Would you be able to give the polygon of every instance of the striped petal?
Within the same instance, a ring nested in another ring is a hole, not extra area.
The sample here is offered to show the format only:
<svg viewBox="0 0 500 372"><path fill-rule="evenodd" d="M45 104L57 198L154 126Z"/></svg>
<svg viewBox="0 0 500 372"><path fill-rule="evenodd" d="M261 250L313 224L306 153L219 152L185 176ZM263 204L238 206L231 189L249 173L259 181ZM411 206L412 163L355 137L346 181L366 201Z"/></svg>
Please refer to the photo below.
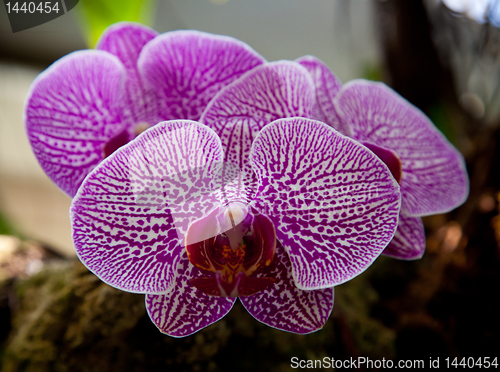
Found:
<svg viewBox="0 0 500 372"><path fill-rule="evenodd" d="M114 56L104 51L80 51L69 54L56 62L32 83L25 105L24 119L29 140L35 155L42 168L49 177L59 188L70 196L74 196L84 178L105 156L105 148L108 142L120 135L126 126L123 113L123 89L126 73L122 63Z"/></svg>
<svg viewBox="0 0 500 372"><path fill-rule="evenodd" d="M246 187L247 200L251 200L256 188L256 179L251 168L249 156L253 139L264 126L277 119L297 116L310 117L314 101L314 87L311 78L305 69L295 62L287 61L278 61L260 66L251 71L224 89L212 100L202 115L200 121L214 130L220 136L225 155L225 162L233 164L241 170L241 180L238 184Z"/></svg>
<svg viewBox="0 0 500 372"><path fill-rule="evenodd" d="M139 55L145 44L157 36L157 32L147 27L137 23L125 22L120 22L107 28L101 36L96 46L96 49L106 51L118 57L125 67L127 74L127 78L125 84L125 107L131 119L131 130L140 123L149 124L157 124L152 121L156 119L158 107L156 92L151 87L147 88L141 78L137 66Z"/></svg>
<svg viewBox="0 0 500 372"><path fill-rule="evenodd" d="M273 265L260 275L263 276L276 278L276 281L265 289L252 296L239 298L251 315L264 324L281 330L301 334L307 334L321 329L328 319L333 308L334 298L334 288L329 288L312 291L301 290L296 287L293 280L290 260L284 248L278 244Z"/></svg>
<svg viewBox="0 0 500 372"><path fill-rule="evenodd" d="M170 336L177 337L184 337L192 334L202 329L219 320L223 317L231 310L236 298L224 297L217 297L206 295L187 282L191 279L207 276L202 271L190 264L184 251L181 259L177 265L177 275L175 288L167 294L156 295L146 294L146 309L151 319L161 332Z"/></svg>
<svg viewBox="0 0 500 372"><path fill-rule="evenodd" d="M183 119L198 120L208 103L221 89L235 80L248 71L266 61L246 44L230 37L215 35L197 31L175 31L162 34L146 45L140 55L138 65L144 79L157 91L161 104L158 120Z"/></svg>
<svg viewBox="0 0 500 372"><path fill-rule="evenodd" d="M356 140L371 142L394 151L401 160L403 172L401 181L402 203L402 211L409 216L420 216L447 212L462 204L468 196L469 182L463 157L435 127L423 113L384 84L358 80L346 84L335 99L336 109L342 120L352 128L353 136Z"/></svg>
<svg viewBox="0 0 500 372"><path fill-rule="evenodd" d="M384 255L398 259L411 260L418 259L422 257L424 253L426 244L424 228L421 217L411 217L407 216L403 213L401 213L397 230L393 239L383 252Z"/></svg>
<svg viewBox="0 0 500 372"><path fill-rule="evenodd" d="M292 266L292 272L297 288L308 290L326 288L341 284L362 272L371 264L393 238L397 226L400 207L400 197L399 186L388 168L375 154L359 143L342 135L324 123L308 119L294 118L277 120L264 128L254 141L252 152L253 165L259 179L259 189L254 201L256 209L270 218L274 223L278 239L289 254Z"/></svg>
<svg viewBox="0 0 500 372"><path fill-rule="evenodd" d="M184 250L184 237L190 223L200 218L219 206L218 200L211 191L211 166L223 157L219 139L212 130L198 123L189 121L171 121L157 124L129 143L119 149L99 165L85 180L74 199L70 210L73 240L77 254L82 262L103 281L114 287L131 292L156 294L168 292L175 284L174 268Z"/></svg>
<svg viewBox="0 0 500 372"><path fill-rule="evenodd" d="M315 88L315 101L312 112L311 118L326 123L345 135L351 136L351 128L340 120L336 112L334 104L334 98L340 90L342 86L341 82L325 64L319 59L313 56L304 56L296 60L296 61L308 70L314 82Z"/></svg>

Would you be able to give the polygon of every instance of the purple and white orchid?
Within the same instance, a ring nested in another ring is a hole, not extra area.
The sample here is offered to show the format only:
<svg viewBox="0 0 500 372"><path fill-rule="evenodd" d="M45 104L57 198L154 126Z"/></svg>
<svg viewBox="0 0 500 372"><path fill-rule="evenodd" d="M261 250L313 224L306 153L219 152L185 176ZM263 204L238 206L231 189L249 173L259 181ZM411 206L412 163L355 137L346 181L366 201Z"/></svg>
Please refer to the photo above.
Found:
<svg viewBox="0 0 500 372"><path fill-rule="evenodd" d="M241 41L228 37L209 34L197 31L175 31L159 35L154 31L140 24L124 22L108 27L97 43L96 49L73 52L54 63L33 82L26 100L24 116L28 137L36 157L44 171L59 188L71 197L75 195L82 181L92 169L115 150L137 136L141 131L163 120L180 119L198 120L206 105L219 90L253 68L265 62L263 58Z"/></svg>
<svg viewBox="0 0 500 372"><path fill-rule="evenodd" d="M107 158L89 174L73 200L71 211L75 248L81 261L103 281L122 290L146 294L146 306L152 320L162 332L177 337L189 335L221 318L230 310L237 296L255 318L275 328L300 333L308 333L323 327L333 307L333 286L348 280L368 267L392 239L397 224L400 202L399 187L387 166L368 149L320 122L303 118L276 120L261 130L253 143L251 160L258 177L258 190L249 205L228 200L213 188L216 172L225 157L220 139L210 128L191 121L169 121L158 124ZM302 185L317 185L308 193L304 190L294 197L283 196Z"/></svg>
<svg viewBox="0 0 500 372"><path fill-rule="evenodd" d="M421 217L435 214L448 212L464 203L469 194L469 181L463 157L422 112L384 84L363 80L354 80L343 86L339 80L322 61L312 56L306 56L296 60L310 72L316 87L316 100L312 117L328 124L342 133L362 143L382 158L387 155L391 158L393 173L398 175L401 188L402 202L398 228L394 238L382 254L401 259L418 259L423 255L425 248L425 235Z"/></svg>
<svg viewBox="0 0 500 372"><path fill-rule="evenodd" d="M350 279L366 269L393 238L397 224L400 205L399 186L387 165L371 151L321 122L299 117L311 114L314 102L314 84L307 71L295 62L284 61L261 65L248 72L218 93L207 106L200 119L205 125L191 121L169 121L158 124L109 156L89 174L73 200L71 211L75 248L82 262L106 283L123 290L146 294L146 306L152 320L162 332L177 337L189 335L221 318L229 311L237 297L256 319L278 329L304 334L321 329L333 308L333 287Z"/></svg>
<svg viewBox="0 0 500 372"><path fill-rule="evenodd" d="M382 253L402 258L414 258L422 254L425 243L420 216L447 211L465 200L468 184L462 157L419 111L382 84L358 81L342 86L337 78L315 57L269 63L244 43L231 38L194 31L177 31L160 35L138 24L122 23L106 29L95 50L76 52L62 58L36 79L26 101L25 120L30 141L42 168L63 191L74 197L70 211L75 249L80 260L105 283L126 291L146 294L146 310L161 332L176 337L187 336L222 318L238 298L254 318L277 329L304 334L322 328L333 308L334 287L360 274Z"/></svg>

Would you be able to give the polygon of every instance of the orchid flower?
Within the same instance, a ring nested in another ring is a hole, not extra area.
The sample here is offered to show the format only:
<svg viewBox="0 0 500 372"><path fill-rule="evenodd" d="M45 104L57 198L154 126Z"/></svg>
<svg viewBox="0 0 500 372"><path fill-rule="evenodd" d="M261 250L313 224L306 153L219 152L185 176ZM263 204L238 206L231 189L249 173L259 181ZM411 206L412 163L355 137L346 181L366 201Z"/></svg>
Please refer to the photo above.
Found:
<svg viewBox="0 0 500 372"><path fill-rule="evenodd" d="M114 152L95 167L85 179L73 200L70 212L74 244L80 260L105 283L122 290L146 294L146 308L153 322L163 333L176 337L187 336L217 321L230 311L237 296L252 316L271 327L302 334L319 330L327 320L333 307L334 287L354 277L366 269L392 240L397 226L401 200L400 188L388 165L369 149L321 122L306 118L312 115L315 91L314 81L305 68L294 62L265 63L249 71L217 93L206 107L198 122L187 120L171 120L157 124Z"/></svg>
<svg viewBox="0 0 500 372"><path fill-rule="evenodd" d="M422 112L384 84L363 80L353 80L343 86L339 80L322 61L310 55L296 60L310 72L316 87L316 97L312 117L325 122L342 133L360 142L382 158L389 157L388 164L400 183L401 187L402 202L398 228L393 239L382 254L401 259L418 259L423 255L425 248L425 235L421 217L450 211L464 203L469 194L469 181L463 157Z"/></svg>
<svg viewBox="0 0 500 372"><path fill-rule="evenodd" d="M98 41L96 49L73 52L57 61L45 71L33 82L26 100L24 118L29 139L35 155L44 171L59 188L71 197L75 195L82 181L93 168L118 148L136 137L141 131L163 120L180 119L198 120L206 105L219 90L253 68L266 61L247 45L233 38L209 34L197 31L175 31L159 35L154 31L140 24L124 22L108 27Z"/></svg>

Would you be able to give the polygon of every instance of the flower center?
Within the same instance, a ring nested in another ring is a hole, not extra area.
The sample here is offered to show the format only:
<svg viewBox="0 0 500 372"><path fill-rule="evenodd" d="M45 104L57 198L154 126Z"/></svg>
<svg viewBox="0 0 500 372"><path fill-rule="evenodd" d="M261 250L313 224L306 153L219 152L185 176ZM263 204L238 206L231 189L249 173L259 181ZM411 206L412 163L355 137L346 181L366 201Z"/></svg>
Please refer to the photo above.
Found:
<svg viewBox="0 0 500 372"><path fill-rule="evenodd" d="M128 131L125 129L110 139L108 142L103 145L102 152L103 159L107 158L110 155L119 148L124 145L128 143L130 140Z"/></svg>
<svg viewBox="0 0 500 372"><path fill-rule="evenodd" d="M190 262L195 266L207 272L207 276L191 279L189 283L208 295L228 297L249 296L262 290L275 281L275 277L265 276L264 269L272 264L276 247L276 236L273 224L268 217L250 210L241 203L231 203L226 207L216 209L204 217L192 223L187 232L185 244Z"/></svg>
<svg viewBox="0 0 500 372"><path fill-rule="evenodd" d="M102 154L104 160L106 158L119 148L123 146L129 142L147 129L152 126L145 122L139 122L135 127L132 137L130 134L128 129L124 129L113 137L107 142L103 145L102 150Z"/></svg>

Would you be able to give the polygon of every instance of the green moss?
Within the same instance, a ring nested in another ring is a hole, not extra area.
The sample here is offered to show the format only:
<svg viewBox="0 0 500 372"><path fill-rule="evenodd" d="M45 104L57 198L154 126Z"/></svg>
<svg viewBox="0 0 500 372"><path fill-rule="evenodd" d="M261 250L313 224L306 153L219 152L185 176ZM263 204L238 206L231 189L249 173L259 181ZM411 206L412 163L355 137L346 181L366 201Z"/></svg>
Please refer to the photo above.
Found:
<svg viewBox="0 0 500 372"><path fill-rule="evenodd" d="M336 288L335 306L331 317L322 330L308 335L298 335L273 329L257 321L237 302L229 314L220 321L189 337L177 339L162 335L151 322L144 308L144 296L123 292L110 287L99 280L77 261L54 263L32 278L18 283L16 287L19 307L13 322L13 329L5 351L2 372L32 371L43 372L48 371L61 372L178 370L187 371L216 371L233 370L235 360L240 371L270 370L283 371L290 370L290 361L293 356L303 359L319 359L325 357L343 358L358 355L374 358L394 356L394 333L370 316L371 308L378 300L378 296L364 275Z"/></svg>

